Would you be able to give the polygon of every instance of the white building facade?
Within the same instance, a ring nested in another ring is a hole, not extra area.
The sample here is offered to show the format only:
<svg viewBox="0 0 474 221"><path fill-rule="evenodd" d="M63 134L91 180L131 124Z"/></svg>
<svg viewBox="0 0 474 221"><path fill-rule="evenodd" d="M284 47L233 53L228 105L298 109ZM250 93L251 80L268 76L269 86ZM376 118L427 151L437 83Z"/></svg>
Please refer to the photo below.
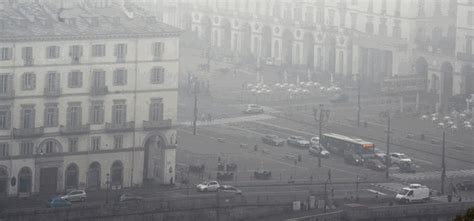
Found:
<svg viewBox="0 0 474 221"><path fill-rule="evenodd" d="M6 195L26 195L37 192L51 193L69 189L100 189L110 185L117 188L141 185L145 182L152 181L164 184L174 183L175 175L176 133L171 122L176 122L179 48L179 30L159 22L132 5L118 4L112 0L100 5L84 4L72 4L65 8L47 2L20 4L3 3L0 12L0 79L0 193Z"/></svg>

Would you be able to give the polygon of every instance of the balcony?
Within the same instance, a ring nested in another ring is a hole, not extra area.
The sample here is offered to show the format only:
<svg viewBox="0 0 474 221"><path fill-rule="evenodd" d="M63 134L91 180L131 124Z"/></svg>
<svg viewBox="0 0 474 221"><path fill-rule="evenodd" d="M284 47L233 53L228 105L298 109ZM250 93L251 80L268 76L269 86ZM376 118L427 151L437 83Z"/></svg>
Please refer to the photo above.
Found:
<svg viewBox="0 0 474 221"><path fill-rule="evenodd" d="M135 126L135 122L133 121L129 121L131 122L119 123L106 123L105 131L108 132L122 132L133 131Z"/></svg>
<svg viewBox="0 0 474 221"><path fill-rule="evenodd" d="M80 57L72 56L71 59L71 64L80 64L81 62L80 61Z"/></svg>
<svg viewBox="0 0 474 221"><path fill-rule="evenodd" d="M42 136L44 133L44 128L42 127L39 127L35 128L19 128L21 129L14 128L12 132L12 136L15 138L29 138Z"/></svg>
<svg viewBox="0 0 474 221"><path fill-rule="evenodd" d="M90 125L88 124L84 124L86 125L68 126L60 126L60 133L64 135L72 135L85 134L90 132Z"/></svg>
<svg viewBox="0 0 474 221"><path fill-rule="evenodd" d="M460 60L468 62L474 62L474 54L470 53L464 53L458 52L457 54L457 58Z"/></svg>
<svg viewBox="0 0 474 221"><path fill-rule="evenodd" d="M45 88L44 91L44 96L47 97L59 97L61 94L61 88Z"/></svg>
<svg viewBox="0 0 474 221"><path fill-rule="evenodd" d="M24 59L24 66L33 66L34 64L34 59L30 58L31 59Z"/></svg>
<svg viewBox="0 0 474 221"><path fill-rule="evenodd" d="M13 99L15 95L15 90L11 89L7 89L6 91L2 92L0 92L0 99Z"/></svg>
<svg viewBox="0 0 474 221"><path fill-rule="evenodd" d="M143 127L145 131L154 130L167 129L171 128L172 123L171 119L165 119L167 120L149 121L143 121Z"/></svg>
<svg viewBox="0 0 474 221"><path fill-rule="evenodd" d="M108 87L104 85L102 86L94 86L90 88L90 92L91 96L100 96L104 95L108 93Z"/></svg>

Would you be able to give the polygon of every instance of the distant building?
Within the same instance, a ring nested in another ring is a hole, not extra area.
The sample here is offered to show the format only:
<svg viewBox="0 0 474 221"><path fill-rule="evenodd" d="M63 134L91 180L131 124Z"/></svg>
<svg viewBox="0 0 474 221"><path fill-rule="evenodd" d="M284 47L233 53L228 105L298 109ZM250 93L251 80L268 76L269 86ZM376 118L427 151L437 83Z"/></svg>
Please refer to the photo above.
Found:
<svg viewBox="0 0 474 221"><path fill-rule="evenodd" d="M149 181L164 184L174 183L175 175L176 133L171 124L176 121L178 84L179 29L164 24L136 5L121 1L104 0L58 1L53 0L21 1L0 0L0 195L27 195L34 192L55 192L77 188L93 189L106 188L108 179L113 189L142 184Z"/></svg>
<svg viewBox="0 0 474 221"><path fill-rule="evenodd" d="M277 63L287 64L295 67L310 68L325 75L326 79L345 80L355 80L359 76L372 87L378 87L385 79L401 75L422 75L425 81L418 90L438 94L440 103L444 104L453 95L466 93L463 81L465 74L460 74L458 50L470 41L456 33L466 36L472 35L469 13L473 11L472 1L468 0L328 0L245 0L240 1L216 0L162 0L163 7L177 8L164 11L164 17L174 17L180 28L194 32L218 51L229 51L240 54L272 59ZM462 60L473 60L467 55L461 55Z"/></svg>
<svg viewBox="0 0 474 221"><path fill-rule="evenodd" d="M455 70L460 75L458 84L459 86L459 92L462 94L474 94L474 25L474 0L458 0L456 31L456 61L457 59Z"/></svg>

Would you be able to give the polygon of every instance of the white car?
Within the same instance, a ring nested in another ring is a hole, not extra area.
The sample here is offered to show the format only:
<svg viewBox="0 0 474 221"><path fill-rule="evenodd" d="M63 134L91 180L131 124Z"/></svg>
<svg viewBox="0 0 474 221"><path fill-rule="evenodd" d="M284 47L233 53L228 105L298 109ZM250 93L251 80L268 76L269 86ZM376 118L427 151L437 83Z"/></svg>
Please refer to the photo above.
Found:
<svg viewBox="0 0 474 221"><path fill-rule="evenodd" d="M310 140L311 144L315 145L313 144L319 144L319 136L314 136L316 137L312 137Z"/></svg>
<svg viewBox="0 0 474 221"><path fill-rule="evenodd" d="M329 158L330 152L328 151L322 146L318 144L313 144L309 149L309 153L315 156L327 158L328 156Z"/></svg>
<svg viewBox="0 0 474 221"><path fill-rule="evenodd" d="M248 104L245 110L243 111L246 113L250 114L254 114L263 113L264 112L263 107L259 106L261 105L253 104Z"/></svg>
<svg viewBox="0 0 474 221"><path fill-rule="evenodd" d="M83 190L73 190L65 195L61 196L61 199L66 200L70 202L76 202L80 201L81 202L85 201L87 197L87 193Z"/></svg>
<svg viewBox="0 0 474 221"><path fill-rule="evenodd" d="M300 136L290 136L289 138L288 136L287 143L290 145L292 145L300 147L309 147L310 145L310 141L307 140Z"/></svg>
<svg viewBox="0 0 474 221"><path fill-rule="evenodd" d="M392 165L393 164L399 165L401 161L407 161L411 162L411 159L407 157L406 156L405 154L401 153L391 153L390 156Z"/></svg>
<svg viewBox="0 0 474 221"><path fill-rule="evenodd" d="M200 184L197 185L196 188L199 192L205 192L218 191L218 189L222 186L216 181L207 181L209 182L204 182Z"/></svg>

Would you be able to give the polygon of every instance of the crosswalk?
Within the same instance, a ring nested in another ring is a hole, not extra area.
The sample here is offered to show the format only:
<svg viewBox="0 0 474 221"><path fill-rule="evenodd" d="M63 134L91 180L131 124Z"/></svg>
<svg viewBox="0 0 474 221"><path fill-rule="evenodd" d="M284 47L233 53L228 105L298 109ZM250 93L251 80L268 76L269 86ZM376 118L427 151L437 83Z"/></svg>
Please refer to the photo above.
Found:
<svg viewBox="0 0 474 221"><path fill-rule="evenodd" d="M257 121L271 119L275 118L276 117L270 115L264 114L260 114L258 115L252 115L237 117L233 117L217 119L213 119L212 121L198 121L197 124L199 126L203 126L220 125L224 124L235 123L253 121ZM185 126L188 126L192 125L192 122L186 121L188 122L182 122L178 124Z"/></svg>
<svg viewBox="0 0 474 221"><path fill-rule="evenodd" d="M411 174L407 173L392 173L391 176L398 179L402 181L408 182L424 180L429 180L440 179L441 175L441 171L432 171L428 172L419 172ZM474 169L467 169L463 170L446 171L446 177L449 178L456 178L473 177L474 175Z"/></svg>

